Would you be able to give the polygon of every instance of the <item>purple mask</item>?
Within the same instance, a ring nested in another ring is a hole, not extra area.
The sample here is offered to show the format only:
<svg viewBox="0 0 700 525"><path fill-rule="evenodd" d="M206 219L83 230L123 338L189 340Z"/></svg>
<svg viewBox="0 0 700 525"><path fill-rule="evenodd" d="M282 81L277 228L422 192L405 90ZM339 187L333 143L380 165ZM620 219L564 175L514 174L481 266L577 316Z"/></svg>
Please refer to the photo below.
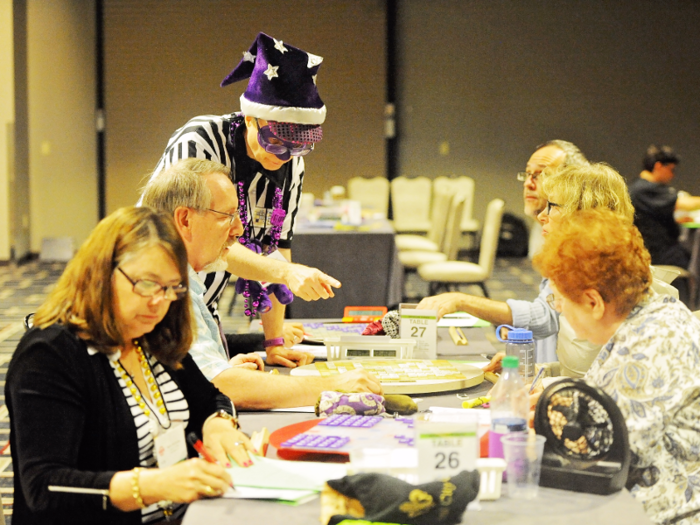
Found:
<svg viewBox="0 0 700 525"><path fill-rule="evenodd" d="M257 117L255 120L258 131L258 141L260 145L265 151L274 155L281 160L285 161L289 160L290 156L304 156L311 152L314 148L314 143L308 143L298 144L278 138L267 125L260 128Z"/></svg>

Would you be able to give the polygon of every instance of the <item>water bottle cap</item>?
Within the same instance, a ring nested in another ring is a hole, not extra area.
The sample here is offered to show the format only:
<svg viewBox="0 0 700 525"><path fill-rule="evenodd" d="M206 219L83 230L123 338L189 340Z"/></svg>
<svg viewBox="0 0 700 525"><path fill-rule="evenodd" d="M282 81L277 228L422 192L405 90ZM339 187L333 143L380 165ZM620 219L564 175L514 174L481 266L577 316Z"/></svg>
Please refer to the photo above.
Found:
<svg viewBox="0 0 700 525"><path fill-rule="evenodd" d="M519 360L517 356L505 356L502 361L502 367L505 368L518 368L519 364Z"/></svg>
<svg viewBox="0 0 700 525"><path fill-rule="evenodd" d="M532 331L520 328L516 328L508 332L508 342L517 342L515 343L526 341L528 342L533 340L533 336Z"/></svg>

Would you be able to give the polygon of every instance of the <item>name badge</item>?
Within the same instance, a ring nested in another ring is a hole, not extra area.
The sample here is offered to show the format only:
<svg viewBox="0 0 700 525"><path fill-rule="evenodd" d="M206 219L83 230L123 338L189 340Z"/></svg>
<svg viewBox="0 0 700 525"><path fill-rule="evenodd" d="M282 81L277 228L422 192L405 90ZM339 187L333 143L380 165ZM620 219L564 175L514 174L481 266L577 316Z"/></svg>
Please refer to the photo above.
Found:
<svg viewBox="0 0 700 525"><path fill-rule="evenodd" d="M478 421L474 416L446 416L434 417L429 420L417 419L415 429L415 443L418 450L418 468L419 484L447 478L455 475L464 470L472 470L476 467L477 451L477 429Z"/></svg>
<svg viewBox="0 0 700 525"><path fill-rule="evenodd" d="M253 225L257 228L267 228L270 226L270 222L271 210L266 208L256 207L252 215Z"/></svg>
<svg viewBox="0 0 700 525"><path fill-rule="evenodd" d="M166 430L162 431L159 435L154 437L154 443L157 461L159 468L166 468L187 459L187 450L185 438L185 426L184 422L172 422L171 427Z"/></svg>

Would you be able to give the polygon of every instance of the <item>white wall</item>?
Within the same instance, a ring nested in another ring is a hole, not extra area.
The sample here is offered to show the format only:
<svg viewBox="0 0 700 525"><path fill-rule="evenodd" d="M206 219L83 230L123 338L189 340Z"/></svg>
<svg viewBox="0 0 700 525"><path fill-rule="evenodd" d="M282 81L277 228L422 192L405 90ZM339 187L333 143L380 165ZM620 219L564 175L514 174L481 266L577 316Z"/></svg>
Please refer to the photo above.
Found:
<svg viewBox="0 0 700 525"><path fill-rule="evenodd" d="M86 238L97 222L96 137L94 121L95 98L95 0L27 0L27 40L29 131L29 156L31 252L40 252L42 238L59 237L74 237L77 246Z"/></svg>

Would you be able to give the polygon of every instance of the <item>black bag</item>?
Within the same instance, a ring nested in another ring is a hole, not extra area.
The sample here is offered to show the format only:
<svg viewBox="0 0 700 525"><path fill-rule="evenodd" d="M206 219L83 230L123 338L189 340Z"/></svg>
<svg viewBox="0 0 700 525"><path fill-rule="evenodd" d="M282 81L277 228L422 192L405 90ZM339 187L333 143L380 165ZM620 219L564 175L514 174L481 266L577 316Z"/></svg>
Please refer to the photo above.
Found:
<svg viewBox="0 0 700 525"><path fill-rule="evenodd" d="M502 257L524 257L528 255L529 233L524 220L517 216L510 213L504 213L500 230L497 256Z"/></svg>

